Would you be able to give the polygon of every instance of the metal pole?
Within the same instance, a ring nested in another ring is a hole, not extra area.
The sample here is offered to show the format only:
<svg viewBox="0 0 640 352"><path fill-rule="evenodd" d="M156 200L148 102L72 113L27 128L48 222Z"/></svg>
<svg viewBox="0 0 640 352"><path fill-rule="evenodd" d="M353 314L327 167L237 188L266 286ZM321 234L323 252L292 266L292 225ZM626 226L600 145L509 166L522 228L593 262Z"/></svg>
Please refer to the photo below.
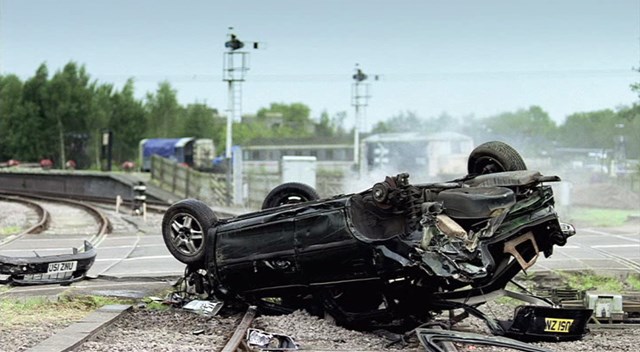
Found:
<svg viewBox="0 0 640 352"><path fill-rule="evenodd" d="M361 119L360 112L360 107L358 103L356 103L355 108L355 117L354 138L354 164L358 165L359 161L359 141L360 117ZM358 84L356 84L356 92L358 89Z"/></svg>
<svg viewBox="0 0 640 352"><path fill-rule="evenodd" d="M232 139L232 124L234 116L233 106L234 102L233 91L233 82L231 79L228 83L228 110L227 115L226 138L226 146L225 153L226 159L230 159L232 154L231 155Z"/></svg>

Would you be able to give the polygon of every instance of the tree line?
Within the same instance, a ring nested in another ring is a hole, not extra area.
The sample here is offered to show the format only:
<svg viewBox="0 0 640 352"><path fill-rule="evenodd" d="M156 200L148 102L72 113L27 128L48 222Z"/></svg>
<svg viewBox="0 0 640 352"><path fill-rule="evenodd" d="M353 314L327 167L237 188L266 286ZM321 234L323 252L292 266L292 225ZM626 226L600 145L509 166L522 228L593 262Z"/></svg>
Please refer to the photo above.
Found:
<svg viewBox="0 0 640 352"><path fill-rule="evenodd" d="M539 106L532 106L511 112L505 112L490 116L480 118L472 116L456 117L443 113L439 116L424 119L410 111L400 113L385 121L377 123L373 129L373 133L388 132L401 132L420 131L426 133L445 131L456 131L471 136L477 143L490 140L503 140L529 156L547 156L561 148L573 148L606 150L613 154L620 145L621 138L623 138L627 159L640 159L640 105L634 105L620 107L615 110L609 109L574 113L566 117L563 123L558 124Z"/></svg>
<svg viewBox="0 0 640 352"><path fill-rule="evenodd" d="M57 167L62 167L67 160L74 160L81 169L100 166L101 135L106 130L114 134L113 157L116 163L136 160L140 140L144 138L173 138L182 137L213 138L219 155L225 150L226 119L215 109L203 103L180 104L177 99L177 91L167 82L160 83L156 91L148 93L142 100L135 97L135 83L131 78L120 88L92 79L84 67L71 61L51 76L46 64L40 65L33 76L23 81L15 75L0 76L0 161L11 159L26 161L37 161L45 158L53 160ZM504 140L529 155L552 153L554 148L589 148L614 150L619 144L620 137L624 136L627 158L640 159L640 106L636 104L630 106L571 114L560 124L555 123L541 107L535 106L485 117L454 117L444 113L436 117L424 118L413 112L401 112L375 125L371 133L408 131L426 133L445 131L457 131L471 136L478 142L494 139ZM348 143L354 132L345 130L346 111L330 115L325 111L313 119L309 107L302 103L273 103L268 107L259 109L255 116L243 116L243 121L233 122L233 144L242 145L249 143L281 143L290 139Z"/></svg>
<svg viewBox="0 0 640 352"><path fill-rule="evenodd" d="M135 98L135 83L131 78L119 89L108 83L102 83L92 79L84 67L74 62L70 62L51 76L46 64L40 65L33 76L24 81L12 74L0 76L0 162L12 159L31 162L46 159L53 160L57 167L61 167L69 160L74 160L80 168L98 167L100 163L103 131L112 131L114 138L112 155L115 162L136 161L139 143L142 138L175 138L180 137L213 138L219 153L223 153L226 130L226 120L213 108L198 102L182 106L177 99L177 93L168 82L161 82L155 92L147 93L144 99ZM287 104L273 103L270 107L261 109L252 123L234 122L234 143L241 144L256 138L281 138L295 135L303 137L313 135L313 130L302 130L298 127L311 122L323 134L341 133L325 112L315 124L310 119L310 109L301 103ZM274 129L264 129L261 122L275 112L282 118L282 125Z"/></svg>

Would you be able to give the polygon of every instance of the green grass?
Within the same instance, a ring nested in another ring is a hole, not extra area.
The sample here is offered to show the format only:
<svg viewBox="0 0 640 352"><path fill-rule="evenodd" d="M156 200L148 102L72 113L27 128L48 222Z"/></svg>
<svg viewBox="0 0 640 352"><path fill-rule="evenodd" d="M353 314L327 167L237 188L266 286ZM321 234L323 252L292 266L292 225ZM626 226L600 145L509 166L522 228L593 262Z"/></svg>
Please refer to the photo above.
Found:
<svg viewBox="0 0 640 352"><path fill-rule="evenodd" d="M622 294L632 292L640 292L640 274L629 273L616 276L597 274L589 270L579 271L554 271L550 273L533 274L525 275L521 273L514 279L523 285L533 292L554 288L559 289L571 289L579 291L594 291L600 293ZM510 290L519 291L511 286Z"/></svg>
<svg viewBox="0 0 640 352"><path fill-rule="evenodd" d="M598 275L588 272L559 272L559 275L565 279L570 288L582 291L597 291L611 293L620 293L627 290L624 284L620 279L620 278L608 276Z"/></svg>
<svg viewBox="0 0 640 352"><path fill-rule="evenodd" d="M640 275L636 274L632 274L627 278L626 282L630 287L632 290L636 291L640 291Z"/></svg>
<svg viewBox="0 0 640 352"><path fill-rule="evenodd" d="M21 229L20 227L16 226L7 226L9 227L0 228L0 235L5 235L19 233Z"/></svg>
<svg viewBox="0 0 640 352"><path fill-rule="evenodd" d="M162 311L167 310L171 308L171 306L167 304L153 300L149 298L146 298L142 300L145 304L145 309L155 311Z"/></svg>
<svg viewBox="0 0 640 352"><path fill-rule="evenodd" d="M56 301L52 301L42 297L24 298L6 298L0 299L0 328L16 325L27 325L35 323L62 323L75 321L80 319L85 316L90 312L105 305L114 304L130 304L131 300L125 300L111 297L93 296L63 296Z"/></svg>
<svg viewBox="0 0 640 352"><path fill-rule="evenodd" d="M570 214L571 221L587 226L612 227L623 225L627 220L630 215L636 216L640 216L640 211L636 210L608 209L576 207L571 209Z"/></svg>

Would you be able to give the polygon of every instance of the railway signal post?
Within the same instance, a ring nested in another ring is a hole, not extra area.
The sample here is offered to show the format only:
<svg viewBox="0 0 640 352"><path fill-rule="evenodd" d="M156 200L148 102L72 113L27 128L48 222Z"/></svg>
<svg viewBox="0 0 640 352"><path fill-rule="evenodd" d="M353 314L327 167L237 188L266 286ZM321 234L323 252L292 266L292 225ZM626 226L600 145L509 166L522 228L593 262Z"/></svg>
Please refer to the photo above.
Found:
<svg viewBox="0 0 640 352"><path fill-rule="evenodd" d="M359 67L359 64L356 64L355 73L352 77L355 81L352 85L352 104L355 108L354 140L354 164L357 169L360 170L360 154L359 156L360 143L359 136L363 129L365 116L365 109L368 104L368 101L370 97L369 90L370 84L364 81L368 80L368 75L363 72Z"/></svg>
<svg viewBox="0 0 640 352"><path fill-rule="evenodd" d="M245 79L246 73L249 69L249 53L240 49L245 48L245 42L241 41L232 31L234 27L230 27L227 41L225 42L225 46L228 50L224 52L223 63L223 81L228 82L228 103L226 127L226 142L225 155L227 171L227 204L242 204L242 193L235 189L241 189L242 175L237 175L238 171L233 168L232 157L232 122L241 120L242 106L242 83ZM259 42L247 42L252 49L259 49ZM236 183L234 190L232 183ZM233 178L237 182L232 182Z"/></svg>

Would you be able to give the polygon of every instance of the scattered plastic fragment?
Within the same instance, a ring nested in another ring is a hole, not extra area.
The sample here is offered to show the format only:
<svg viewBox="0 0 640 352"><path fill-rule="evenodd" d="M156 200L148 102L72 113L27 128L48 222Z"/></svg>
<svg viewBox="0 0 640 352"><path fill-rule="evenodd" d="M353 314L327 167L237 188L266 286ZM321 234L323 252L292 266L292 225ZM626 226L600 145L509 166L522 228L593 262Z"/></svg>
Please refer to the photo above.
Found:
<svg viewBox="0 0 640 352"><path fill-rule="evenodd" d="M268 333L264 331L256 329L247 329L247 341L249 346L258 348L265 351L277 351L298 350L298 344L296 344L292 337L285 335Z"/></svg>
<svg viewBox="0 0 640 352"><path fill-rule="evenodd" d="M223 303L221 302L213 301L197 300L193 300L183 306L182 308L188 311L194 312L202 315L209 316L215 316L219 311L222 307Z"/></svg>

